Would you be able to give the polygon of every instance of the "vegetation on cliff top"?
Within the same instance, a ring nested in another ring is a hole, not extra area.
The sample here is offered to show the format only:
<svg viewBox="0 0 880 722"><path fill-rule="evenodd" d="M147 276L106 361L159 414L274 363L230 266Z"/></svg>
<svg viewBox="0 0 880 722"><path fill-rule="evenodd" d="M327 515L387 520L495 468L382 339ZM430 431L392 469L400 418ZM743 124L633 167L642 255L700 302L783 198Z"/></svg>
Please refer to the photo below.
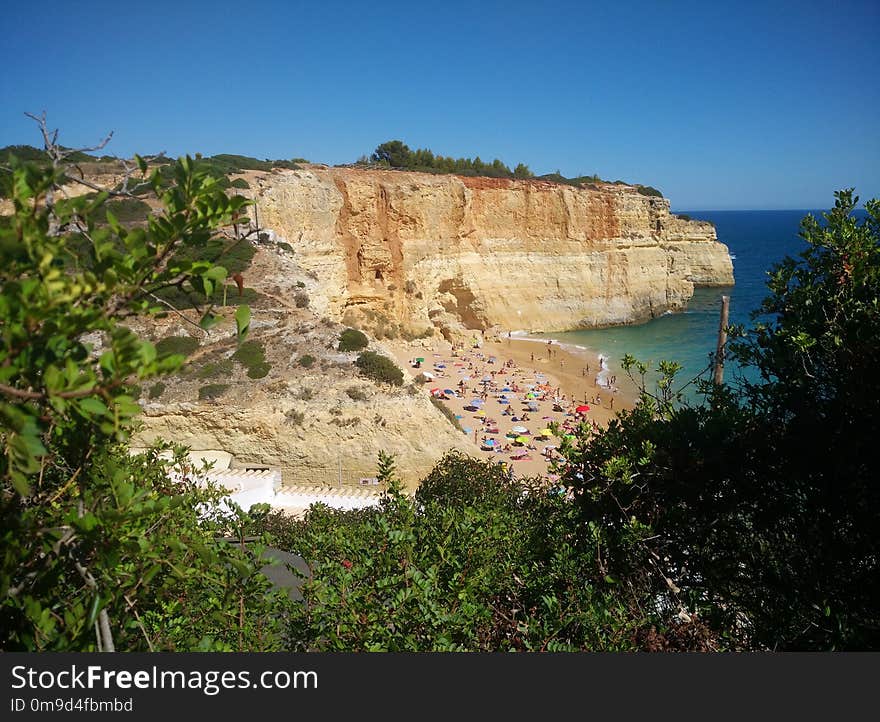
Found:
<svg viewBox="0 0 880 722"><path fill-rule="evenodd" d="M479 156L472 158L454 158L450 156L435 155L430 149L420 149L412 150L400 140L391 140L379 145L369 157L363 156L357 163L361 165L373 164L394 169L433 173L488 177L542 180L579 187L595 187L601 183L609 183L617 185L633 185L641 195L662 197L662 193L653 187L626 183L622 181L605 181L595 174L567 178L558 171L536 177L526 164L520 163L512 170L497 158L490 162L483 162Z"/></svg>
<svg viewBox="0 0 880 722"><path fill-rule="evenodd" d="M196 152L195 159L200 170L216 180L220 187L225 188L245 189L250 186L242 179L230 180L229 176L248 170L268 171L277 168L297 170L302 159L293 160L271 159L260 160L256 158L233 154L219 154L212 156L204 156ZM75 164L81 165L86 172L99 173L122 173L123 168L118 158L106 155L98 156L83 152L63 148L59 146L59 150L66 153L65 161L68 165ZM13 145L0 148L0 166L7 165L14 156L19 162L30 162L40 165L49 165L52 160L46 151L27 145ZM158 175L159 185L165 189L173 184L173 164L171 160L162 156L148 158L151 164L158 167ZM143 195L151 192L151 188L146 184L133 190L135 195ZM74 182L79 175L79 171L72 171L70 175L61 177L61 182ZM0 183L0 198L9 196ZM9 174L0 168L0 178Z"/></svg>

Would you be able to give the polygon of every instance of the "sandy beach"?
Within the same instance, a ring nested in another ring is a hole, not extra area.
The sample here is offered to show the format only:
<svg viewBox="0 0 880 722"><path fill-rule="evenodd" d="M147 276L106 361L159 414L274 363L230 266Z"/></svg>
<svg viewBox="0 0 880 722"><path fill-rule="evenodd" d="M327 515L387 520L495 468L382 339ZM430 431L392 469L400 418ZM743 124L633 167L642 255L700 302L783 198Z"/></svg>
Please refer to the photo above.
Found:
<svg viewBox="0 0 880 722"><path fill-rule="evenodd" d="M601 385L611 379L601 369L599 356L588 351L564 347L555 342L513 336L496 342L474 340L480 345L454 346L444 340L422 346L386 344L399 364L412 379L424 373L428 379L423 388L452 411L473 445L475 455L509 465L517 476L547 476L561 438L547 431L553 422L559 425L559 434L573 432L582 421L602 428L620 409L633 407L634 399L618 389L611 390Z"/></svg>

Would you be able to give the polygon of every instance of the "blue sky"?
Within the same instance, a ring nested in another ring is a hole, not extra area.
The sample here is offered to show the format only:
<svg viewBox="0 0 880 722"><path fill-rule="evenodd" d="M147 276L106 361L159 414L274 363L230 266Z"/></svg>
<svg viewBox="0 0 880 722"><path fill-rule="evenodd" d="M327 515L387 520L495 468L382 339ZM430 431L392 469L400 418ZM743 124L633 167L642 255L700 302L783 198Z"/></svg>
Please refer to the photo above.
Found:
<svg viewBox="0 0 880 722"><path fill-rule="evenodd" d="M523 160L537 173L585 174L645 183L660 188L677 209L812 208L829 206L835 189L854 185L863 199L880 195L880 2L796 2L502 2L288 2L182 0L135 3L42 1L5 6L0 48L0 145L40 141L23 112L45 110L67 146L90 144L111 128L115 133L110 152L238 153L265 158L303 157L332 164L350 162L392 137L446 155L496 157L511 165Z"/></svg>

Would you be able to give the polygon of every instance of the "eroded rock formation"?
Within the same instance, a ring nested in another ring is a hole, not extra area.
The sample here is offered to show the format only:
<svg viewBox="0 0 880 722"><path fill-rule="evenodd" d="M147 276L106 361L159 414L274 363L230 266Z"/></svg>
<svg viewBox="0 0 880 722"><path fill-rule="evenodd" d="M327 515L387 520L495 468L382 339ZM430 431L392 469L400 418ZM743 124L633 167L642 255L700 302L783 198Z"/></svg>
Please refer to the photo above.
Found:
<svg viewBox="0 0 880 722"><path fill-rule="evenodd" d="M289 239L301 265L319 279L323 305L334 319L395 325L405 333L417 334L434 325L442 330L502 328L546 331L637 322L683 306L692 295L694 285L728 285L734 282L728 248L718 241L712 223L684 220L670 213L667 199L642 195L632 186L606 184L586 189L535 180L526 181L342 168L316 168L255 177L255 197L260 224Z"/></svg>

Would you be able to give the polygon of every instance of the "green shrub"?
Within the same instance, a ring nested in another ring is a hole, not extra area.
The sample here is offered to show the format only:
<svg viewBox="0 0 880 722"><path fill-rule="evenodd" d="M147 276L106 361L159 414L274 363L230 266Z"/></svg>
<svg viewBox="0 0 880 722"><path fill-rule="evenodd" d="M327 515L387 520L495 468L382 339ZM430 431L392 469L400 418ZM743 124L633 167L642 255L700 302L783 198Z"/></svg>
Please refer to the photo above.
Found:
<svg viewBox="0 0 880 722"><path fill-rule="evenodd" d="M155 344L156 350L159 357L165 357L176 354L188 356L199 347L199 340L195 338L187 336L171 336L162 339Z"/></svg>
<svg viewBox="0 0 880 722"><path fill-rule="evenodd" d="M356 386L353 386L346 389L346 393L352 400L357 401L364 401L368 398L367 394L363 390Z"/></svg>
<svg viewBox="0 0 880 722"><path fill-rule="evenodd" d="M160 397L163 393L166 387L164 383L160 381L156 383L151 386L148 392L148 399L156 399Z"/></svg>
<svg viewBox="0 0 880 722"><path fill-rule="evenodd" d="M374 381L382 383L387 383L397 386L401 386L403 382L403 373L397 366L392 359L380 354L370 351L363 351L354 363L360 370L363 375Z"/></svg>
<svg viewBox="0 0 880 722"><path fill-rule="evenodd" d="M295 292L294 298L295 304L297 308L304 308L308 307L309 303L309 295L302 291Z"/></svg>
<svg viewBox="0 0 880 722"><path fill-rule="evenodd" d="M312 367L316 360L315 357L309 354L304 354L299 358L298 362L302 367L307 368Z"/></svg>
<svg viewBox="0 0 880 722"><path fill-rule="evenodd" d="M264 349L261 343L255 340L252 340L243 342L231 357L246 368L248 377L253 379L257 379L265 377L271 369L271 365L266 361Z"/></svg>
<svg viewBox="0 0 880 722"><path fill-rule="evenodd" d="M358 351L367 347L369 343L367 336L359 330L355 329L345 329L340 335L338 350L346 352L351 351Z"/></svg>
<svg viewBox="0 0 880 722"><path fill-rule="evenodd" d="M107 212L110 211L122 225L128 224L145 222L149 218L151 211L151 207L145 202L135 198L124 198L120 199L108 201L97 209L92 216L96 223L107 223Z"/></svg>
<svg viewBox="0 0 880 722"><path fill-rule="evenodd" d="M663 197L662 192L657 189L650 186L638 185L636 187L638 193L646 196L655 197Z"/></svg>
<svg viewBox="0 0 880 722"><path fill-rule="evenodd" d="M230 384L209 384L200 388L198 392L198 398L201 400L211 400L221 397L228 389Z"/></svg>
<svg viewBox="0 0 880 722"><path fill-rule="evenodd" d="M248 189L252 186L243 178L238 178L230 182L230 188L243 189Z"/></svg>
<svg viewBox="0 0 880 722"><path fill-rule="evenodd" d="M305 288L306 284L302 281L297 281L295 285L298 288Z"/></svg>
<svg viewBox="0 0 880 722"><path fill-rule="evenodd" d="M279 249L292 253L294 253L294 249L292 245L286 242L277 242L276 244Z"/></svg>
<svg viewBox="0 0 880 722"><path fill-rule="evenodd" d="M198 379L227 378L233 371L233 362L231 358L228 358L217 361L213 361L206 363L197 370L196 375Z"/></svg>

